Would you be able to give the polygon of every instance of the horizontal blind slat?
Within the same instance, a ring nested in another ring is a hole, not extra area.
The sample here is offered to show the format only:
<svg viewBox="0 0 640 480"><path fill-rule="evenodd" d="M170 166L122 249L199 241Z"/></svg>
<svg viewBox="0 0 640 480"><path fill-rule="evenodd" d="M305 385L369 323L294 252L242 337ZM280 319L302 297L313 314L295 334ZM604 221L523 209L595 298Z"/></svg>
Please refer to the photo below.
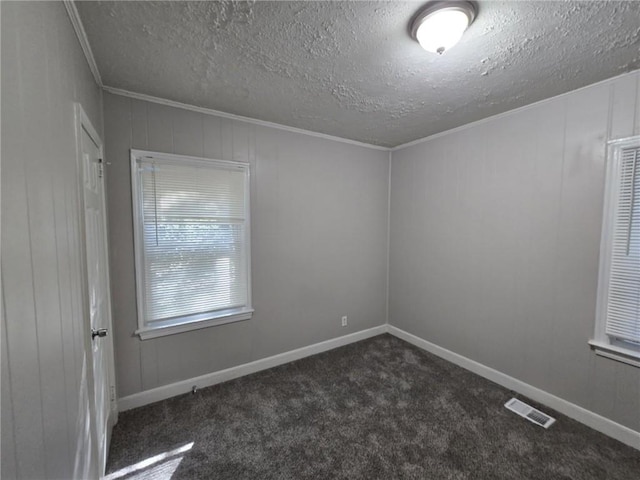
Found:
<svg viewBox="0 0 640 480"><path fill-rule="evenodd" d="M138 169L141 203L142 238L144 246L144 303L145 321L150 324L163 320L245 306L248 302L248 278L246 224L246 174L245 170L156 160L152 158L138 159Z"/></svg>
<svg viewBox="0 0 640 480"><path fill-rule="evenodd" d="M618 195L612 232L613 237L612 245L605 333L614 338L636 342L640 342L640 188L638 160L640 152L640 148L627 148L622 151L618 189Z"/></svg>

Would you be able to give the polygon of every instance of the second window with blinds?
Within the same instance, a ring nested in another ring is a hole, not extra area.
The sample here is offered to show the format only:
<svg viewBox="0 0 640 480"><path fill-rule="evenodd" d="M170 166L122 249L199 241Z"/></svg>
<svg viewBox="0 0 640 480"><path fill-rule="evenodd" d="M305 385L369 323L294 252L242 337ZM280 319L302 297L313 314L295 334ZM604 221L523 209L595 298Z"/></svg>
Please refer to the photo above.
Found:
<svg viewBox="0 0 640 480"><path fill-rule="evenodd" d="M640 137L610 141L607 158L607 168L600 261L600 269L595 336L590 343L598 354L632 365L640 367Z"/></svg>
<svg viewBox="0 0 640 480"><path fill-rule="evenodd" d="M143 339L172 334L247 319L252 316L250 278L249 164L135 150L131 150L131 155L138 320L137 334Z"/></svg>

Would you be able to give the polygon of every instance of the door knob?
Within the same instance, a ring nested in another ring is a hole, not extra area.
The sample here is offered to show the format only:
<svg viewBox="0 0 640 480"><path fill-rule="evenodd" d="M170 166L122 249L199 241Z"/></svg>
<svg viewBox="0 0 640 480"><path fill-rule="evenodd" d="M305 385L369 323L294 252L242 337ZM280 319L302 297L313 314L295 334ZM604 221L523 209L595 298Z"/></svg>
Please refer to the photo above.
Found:
<svg viewBox="0 0 640 480"><path fill-rule="evenodd" d="M104 328L99 328L101 329L92 329L91 332L92 340L96 337L101 337L99 338L106 337L108 333L108 329Z"/></svg>

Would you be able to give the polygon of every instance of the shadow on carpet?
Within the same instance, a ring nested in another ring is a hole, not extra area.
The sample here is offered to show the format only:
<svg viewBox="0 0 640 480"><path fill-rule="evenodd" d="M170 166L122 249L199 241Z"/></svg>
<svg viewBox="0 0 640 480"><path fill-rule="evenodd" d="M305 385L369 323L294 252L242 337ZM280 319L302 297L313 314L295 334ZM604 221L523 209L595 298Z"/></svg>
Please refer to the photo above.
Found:
<svg viewBox="0 0 640 480"><path fill-rule="evenodd" d="M514 393L390 335L386 334L265 371L123 413L114 429L108 465L109 479L379 479L490 480L509 479L640 480L640 452L549 409L529 402L558 420L548 431L504 409L503 405Z"/></svg>

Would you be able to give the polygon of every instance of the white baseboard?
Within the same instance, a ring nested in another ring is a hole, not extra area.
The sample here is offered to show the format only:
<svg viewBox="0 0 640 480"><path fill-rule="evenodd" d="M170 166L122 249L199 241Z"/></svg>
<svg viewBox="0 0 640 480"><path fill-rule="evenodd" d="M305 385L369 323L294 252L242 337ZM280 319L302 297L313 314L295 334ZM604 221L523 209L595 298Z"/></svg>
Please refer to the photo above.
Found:
<svg viewBox="0 0 640 480"><path fill-rule="evenodd" d="M189 392L194 385L203 388L264 370L300 359L385 333L388 329L386 324L325 341L248 363L159 387L124 397L118 399L118 410L122 412Z"/></svg>
<svg viewBox="0 0 640 480"><path fill-rule="evenodd" d="M389 333L420 348L446 360L553 409L602 433L640 450L640 433L586 409L482 364L439 346L391 325L382 325L376 327L332 339L241 365L123 397L118 400L118 411L125 411L189 392L193 385L203 388L264 370L385 333Z"/></svg>
<svg viewBox="0 0 640 480"><path fill-rule="evenodd" d="M439 346L391 325L387 325L387 332L420 348L509 389L517 392L533 400L549 407L583 424L632 447L640 450L640 433L586 409L519 380L482 364Z"/></svg>

